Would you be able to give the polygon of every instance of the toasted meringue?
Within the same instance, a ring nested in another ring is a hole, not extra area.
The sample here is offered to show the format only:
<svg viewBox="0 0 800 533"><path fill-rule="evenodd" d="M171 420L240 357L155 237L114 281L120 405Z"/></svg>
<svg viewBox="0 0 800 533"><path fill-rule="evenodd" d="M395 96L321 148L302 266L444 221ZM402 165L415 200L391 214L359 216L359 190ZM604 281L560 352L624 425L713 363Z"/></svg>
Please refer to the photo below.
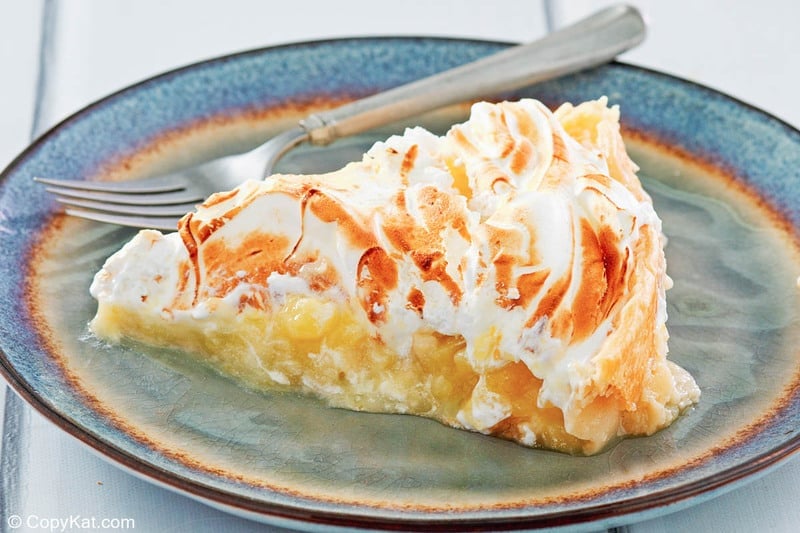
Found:
<svg viewBox="0 0 800 533"><path fill-rule="evenodd" d="M650 434L668 425L699 398L699 390L689 373L667 360L666 291L672 283L666 272L661 224L626 152L619 129L619 110L602 99L551 111L536 100L474 104L469 120L440 137L418 127L374 145L361 160L324 175L274 175L213 196L181 220L177 234L144 230L107 261L90 286L99 308L90 328L100 337L115 340L127 337L153 344L183 348L254 387L284 386L315 394L335 406L361 410L418 414L456 427L507 438L526 445L586 454L597 453L618 436Z"/></svg>

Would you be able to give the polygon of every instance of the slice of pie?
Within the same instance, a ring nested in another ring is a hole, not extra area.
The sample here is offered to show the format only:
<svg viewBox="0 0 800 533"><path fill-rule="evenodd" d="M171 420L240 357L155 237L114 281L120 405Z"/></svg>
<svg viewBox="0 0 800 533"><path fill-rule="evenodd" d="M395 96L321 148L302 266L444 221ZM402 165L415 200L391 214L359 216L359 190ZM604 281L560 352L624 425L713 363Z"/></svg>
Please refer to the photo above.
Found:
<svg viewBox="0 0 800 533"><path fill-rule="evenodd" d="M181 220L177 234L144 230L108 260L90 287L99 309L90 326L97 336L114 341L127 337L155 345L178 347L253 387L281 386L314 394L334 406L358 410L422 415L455 427L507 438L525 445L585 454L596 453L618 436L650 434L666 426L700 397L698 388L689 373L668 361L665 292L672 282L666 274L661 223L638 179L619 132L618 109L607 107L605 99L551 111L535 100L474 104L470 119L440 137L418 127L374 145L360 161L325 175L276 175L213 196Z"/></svg>

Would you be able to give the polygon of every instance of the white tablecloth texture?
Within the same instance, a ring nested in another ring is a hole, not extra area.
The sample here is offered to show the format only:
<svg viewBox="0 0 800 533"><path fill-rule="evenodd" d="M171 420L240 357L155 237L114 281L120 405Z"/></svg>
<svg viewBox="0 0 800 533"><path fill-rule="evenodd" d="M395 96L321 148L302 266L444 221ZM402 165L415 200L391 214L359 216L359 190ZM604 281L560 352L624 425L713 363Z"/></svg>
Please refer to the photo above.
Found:
<svg viewBox="0 0 800 533"><path fill-rule="evenodd" d="M94 100L127 85L176 66L246 49L301 40L360 35L431 35L525 41L611 2L584 0L394 0L307 0L292 2L185 0L19 0L0 1L0 166L5 167L34 136ZM20 481L0 495L0 531L10 530L8 516L54 518L74 517L133 518L136 531L159 532L264 531L264 526L222 512L136 478L104 460L36 414L0 383L0 418L4 413L5 449L1 450L0 473ZM641 9L649 24L647 42L620 59L697 81L756 105L797 127L800 123L800 33L796 29L800 6L795 0L763 0L759 2L731 2L720 0L631 1ZM685 531L702 532L800 532L800 460L793 458L750 483L683 511L625 526L634 533Z"/></svg>

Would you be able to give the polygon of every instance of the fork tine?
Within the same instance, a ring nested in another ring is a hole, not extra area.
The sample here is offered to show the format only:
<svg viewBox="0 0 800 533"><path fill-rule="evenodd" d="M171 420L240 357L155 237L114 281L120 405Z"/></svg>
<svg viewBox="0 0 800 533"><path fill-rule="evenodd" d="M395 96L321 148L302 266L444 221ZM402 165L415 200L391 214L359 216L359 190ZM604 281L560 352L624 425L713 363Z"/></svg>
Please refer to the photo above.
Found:
<svg viewBox="0 0 800 533"><path fill-rule="evenodd" d="M89 191L49 186L45 189L51 193L65 197L118 204L147 206L148 205L161 205L184 204L205 200L199 193L184 189L160 193L139 193L117 192Z"/></svg>
<svg viewBox="0 0 800 533"><path fill-rule="evenodd" d="M100 182L77 180L55 179L36 177L33 178L34 181L42 184L60 188L90 191L105 191L109 192L124 191L131 193L145 193L168 192L178 190L185 187L185 181L178 176L174 175L166 176L142 180L120 181Z"/></svg>
<svg viewBox="0 0 800 533"><path fill-rule="evenodd" d="M176 231L179 217L147 217L107 213L77 208L68 207L64 212L68 215L75 216L90 220L124 226L138 228L150 228L169 232Z"/></svg>
<svg viewBox="0 0 800 533"><path fill-rule="evenodd" d="M148 216L167 217L173 216L178 217L182 216L196 207L197 203L189 203L166 205L143 205L111 204L90 200L86 200L64 197L58 197L57 201L65 206L81 208L96 211L102 211L111 214L123 214Z"/></svg>

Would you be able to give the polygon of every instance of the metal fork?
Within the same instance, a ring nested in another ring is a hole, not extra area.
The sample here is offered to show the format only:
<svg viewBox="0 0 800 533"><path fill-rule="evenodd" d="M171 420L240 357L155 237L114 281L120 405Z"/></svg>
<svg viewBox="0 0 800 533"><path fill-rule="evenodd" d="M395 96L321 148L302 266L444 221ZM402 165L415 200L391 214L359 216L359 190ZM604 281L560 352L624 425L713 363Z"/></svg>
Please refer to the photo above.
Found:
<svg viewBox="0 0 800 533"><path fill-rule="evenodd" d="M639 12L634 7L619 5L605 9L534 42L512 47L482 59L327 111L309 115L295 126L247 153L225 157L175 173L130 182L92 182L80 180L58 180L35 177L35 181L42 183L65 205L67 214L118 225L174 231L180 218L214 192L232 189L248 179L270 175L275 164L288 150L304 142L321 145L399 120L406 119L451 104L519 88L607 62L641 42L645 34L645 25Z"/></svg>

